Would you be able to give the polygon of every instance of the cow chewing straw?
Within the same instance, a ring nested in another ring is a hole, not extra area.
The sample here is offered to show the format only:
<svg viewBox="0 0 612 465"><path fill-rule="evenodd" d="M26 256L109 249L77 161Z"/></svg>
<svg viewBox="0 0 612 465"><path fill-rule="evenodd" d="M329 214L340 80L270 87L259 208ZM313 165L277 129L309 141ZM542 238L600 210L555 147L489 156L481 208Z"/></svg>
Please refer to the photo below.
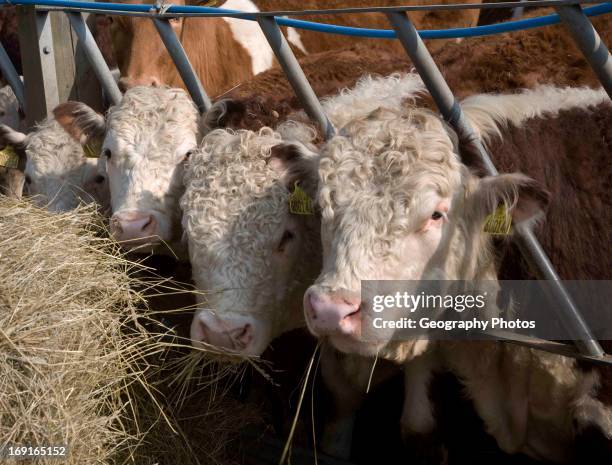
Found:
<svg viewBox="0 0 612 465"><path fill-rule="evenodd" d="M116 243L109 239L101 219L92 207L81 207L68 213L52 214L27 202L0 196L0 448L10 445L35 446L68 445L68 456L61 462L68 465L136 463L140 465L175 462L184 464L229 463L227 445L235 440L241 427L254 421L256 413L223 393L231 381L229 374L240 374L240 364L230 368L201 352L196 355L175 340L168 342L168 335L150 329L164 329L153 320L144 298L156 284L135 278L140 265L125 259ZM56 463L57 459L39 458L31 463Z"/></svg>

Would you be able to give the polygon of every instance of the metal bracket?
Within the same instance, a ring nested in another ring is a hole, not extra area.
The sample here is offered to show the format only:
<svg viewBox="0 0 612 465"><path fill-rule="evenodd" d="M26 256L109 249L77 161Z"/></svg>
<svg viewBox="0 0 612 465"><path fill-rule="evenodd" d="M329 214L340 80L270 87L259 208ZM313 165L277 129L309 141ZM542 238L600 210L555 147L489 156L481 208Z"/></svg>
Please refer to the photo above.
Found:
<svg viewBox="0 0 612 465"><path fill-rule="evenodd" d="M583 54L611 99L612 99L612 58L608 49L601 39L599 35L588 18L584 13L580 5L556 6L556 10L563 24L570 34Z"/></svg>
<svg viewBox="0 0 612 465"><path fill-rule="evenodd" d="M173 61L187 89L200 112L208 111L212 105L211 101L197 75L183 47L167 19L153 18L153 22Z"/></svg>
<svg viewBox="0 0 612 465"><path fill-rule="evenodd" d="M72 28L77 36L94 71L97 77L112 103L115 105L121 101L122 95L115 80L96 43L81 13L75 12L66 12Z"/></svg>
<svg viewBox="0 0 612 465"><path fill-rule="evenodd" d="M298 62L280 28L273 17L262 17L257 20L264 34L283 70L286 76L308 115L321 129L326 140L330 139L335 134L335 130L325 113L322 106Z"/></svg>

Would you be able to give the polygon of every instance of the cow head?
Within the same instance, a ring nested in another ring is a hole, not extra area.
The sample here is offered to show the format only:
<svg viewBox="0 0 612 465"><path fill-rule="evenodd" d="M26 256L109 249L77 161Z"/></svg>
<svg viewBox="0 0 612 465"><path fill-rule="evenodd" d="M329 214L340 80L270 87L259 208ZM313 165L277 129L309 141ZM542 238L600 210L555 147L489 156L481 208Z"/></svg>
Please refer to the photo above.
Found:
<svg viewBox="0 0 612 465"><path fill-rule="evenodd" d="M488 234L483 232L484 219L501 204L505 204L515 223L537 216L545 197L532 181L519 173L477 179L460 161L453 134L438 117L429 111L412 107L398 111L380 109L367 117L350 121L337 136L324 147L319 167L320 182L318 199L322 218L323 269L315 284L304 295L305 318L309 329L315 336L327 338L341 351L371 356L378 355L393 359L406 359L424 351L428 341L389 342L391 335L382 333L375 341L362 339L362 322L366 321L360 298L362 280L482 279L495 278Z"/></svg>
<svg viewBox="0 0 612 465"><path fill-rule="evenodd" d="M113 49L121 75L119 86L123 91L136 86L180 85L180 81L168 80L168 76L178 76L173 63L153 23L149 18L126 16L111 16L111 36ZM182 37L183 24L184 20L180 18L173 18L169 20L178 38ZM118 3L135 4L140 4L140 0L122 0ZM185 5L184 1L172 1L172 5Z"/></svg>
<svg viewBox="0 0 612 465"><path fill-rule="evenodd" d="M110 185L112 212L110 233L128 249L136 247L143 251L160 242L171 242L181 237L179 199L183 192L183 169L185 160L197 146L199 135L199 114L194 104L183 90L169 88L135 87L126 92L120 104L111 109L107 118L106 133L99 163L99 172L108 176Z"/></svg>
<svg viewBox="0 0 612 465"><path fill-rule="evenodd" d="M191 336L193 345L209 344L250 355L260 355L274 337L287 330L303 325L301 299L306 288L314 279L320 269L320 237L318 216L308 209L293 214L289 206L290 199L295 200L296 191L313 199L315 192L316 158L303 143L283 141L277 132L265 127L258 132L246 131L214 130L204 138L202 146L189 160L185 180L186 191L181 201L184 229L187 237L194 280L199 291L198 309L192 321Z"/></svg>
<svg viewBox="0 0 612 465"><path fill-rule="evenodd" d="M65 211L75 208L82 202L88 203L95 202L104 210L108 209L110 198L107 176L97 174L96 160L86 156L83 146L94 142L101 134L93 132L84 132L75 137L63 128L62 114L80 103L68 102L57 107L55 111L58 117L45 120L27 135L0 124L0 139L3 144L11 145L21 158L24 169L24 193L32 197L37 204L52 211ZM102 116L92 111L92 118L103 120Z"/></svg>

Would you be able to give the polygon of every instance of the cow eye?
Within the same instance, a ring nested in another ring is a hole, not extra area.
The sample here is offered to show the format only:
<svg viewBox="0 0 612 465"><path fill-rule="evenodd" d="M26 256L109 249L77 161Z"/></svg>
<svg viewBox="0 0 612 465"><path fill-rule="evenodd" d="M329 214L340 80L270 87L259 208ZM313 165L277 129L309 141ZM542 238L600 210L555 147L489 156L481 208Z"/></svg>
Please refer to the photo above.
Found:
<svg viewBox="0 0 612 465"><path fill-rule="evenodd" d="M185 161L189 159L191 155L196 151L194 150L190 150L184 155L184 159Z"/></svg>
<svg viewBox="0 0 612 465"><path fill-rule="evenodd" d="M285 248L290 241L294 239L295 236L294 233L288 230L285 230L282 236L278 246L278 250L279 252L283 252Z"/></svg>
<svg viewBox="0 0 612 465"><path fill-rule="evenodd" d="M110 159L112 154L111 153L110 149L107 148L103 150L102 155L106 157L108 159Z"/></svg>
<svg viewBox="0 0 612 465"><path fill-rule="evenodd" d="M94 179L94 182L98 184L100 184L104 182L105 181L105 177L101 175L97 175Z"/></svg>
<svg viewBox="0 0 612 465"><path fill-rule="evenodd" d="M25 178L25 183L29 185L30 184L32 183L31 177L28 175L26 175Z"/></svg>
<svg viewBox="0 0 612 465"><path fill-rule="evenodd" d="M442 213L438 211L434 211L432 215L431 214L431 219L436 221L444 217L443 213Z"/></svg>

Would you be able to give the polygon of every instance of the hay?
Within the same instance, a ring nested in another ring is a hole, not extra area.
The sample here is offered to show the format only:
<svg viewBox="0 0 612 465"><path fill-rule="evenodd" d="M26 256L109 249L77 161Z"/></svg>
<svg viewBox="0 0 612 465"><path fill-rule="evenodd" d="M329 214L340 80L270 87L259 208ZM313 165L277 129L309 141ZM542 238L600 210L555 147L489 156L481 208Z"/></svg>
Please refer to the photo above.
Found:
<svg viewBox="0 0 612 465"><path fill-rule="evenodd" d="M0 445L67 445L69 449L67 464L110 463L111 458L132 439L126 421L126 394L128 386L138 381L139 373L131 369L156 345L157 338L133 325L139 297L133 292L128 275L129 262L125 261L110 242L100 235L102 226L91 207L64 214L50 214L25 202L0 198ZM41 463L58 463L48 459L36 459Z"/></svg>
<svg viewBox="0 0 612 465"><path fill-rule="evenodd" d="M231 381L241 374L241 365L220 363L203 353L194 353L175 339L168 341L168 334L152 333L151 314L144 301L142 289L151 290L156 285L137 279L139 265L125 259L116 245L107 236L102 222L91 206L60 214L51 214L28 203L0 196L0 448L9 445L68 445L69 455L62 463L70 465L131 463L141 465L173 463L191 465L235 463L236 441L241 427L256 420L258 413L227 394ZM55 464L57 459L38 458L28 463ZM1 457L1 463L12 463Z"/></svg>

